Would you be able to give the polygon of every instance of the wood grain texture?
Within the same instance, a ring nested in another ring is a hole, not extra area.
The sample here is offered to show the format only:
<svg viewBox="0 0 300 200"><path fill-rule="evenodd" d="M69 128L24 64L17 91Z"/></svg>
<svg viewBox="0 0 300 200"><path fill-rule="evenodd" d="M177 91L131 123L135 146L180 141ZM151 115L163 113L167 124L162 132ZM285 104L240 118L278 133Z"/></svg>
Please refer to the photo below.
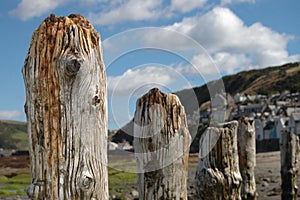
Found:
<svg viewBox="0 0 300 200"><path fill-rule="evenodd" d="M52 14L46 18L33 34L29 50L22 71L26 89L26 101L25 108L28 124L29 142L32 172L32 183L28 188L27 193L31 199L99 199L103 200L108 199L107 154L107 95L105 67L103 63L100 40L100 35L86 19L79 15L73 15L59 18Z"/></svg>
<svg viewBox="0 0 300 200"><path fill-rule="evenodd" d="M242 178L239 169L237 141L237 135L238 121L233 121L221 125L217 127L209 127L200 139L199 152L199 160L195 178L197 196L198 199L213 200L237 200L241 199L240 194L241 184Z"/></svg>
<svg viewBox="0 0 300 200"><path fill-rule="evenodd" d="M242 182L242 187L241 191L242 199L247 200L252 200L257 199L256 186L255 177L256 155L256 150L255 131L254 120L250 120L250 119L246 117L242 117L239 121L238 134L237 136L238 140L239 165L243 181Z"/></svg>
<svg viewBox="0 0 300 200"><path fill-rule="evenodd" d="M299 167L299 150L300 152L299 145L299 137L295 134L291 132L286 131L281 134L282 140L280 152L281 162L281 188L282 192L281 194L281 198L285 200L296 200L297 198L298 188L297 183L297 179Z"/></svg>
<svg viewBox="0 0 300 200"><path fill-rule="evenodd" d="M188 130L185 112L183 107L180 102L178 97L172 94L167 94L160 91L156 87L137 100L136 110L134 118L134 145L137 162L139 197L142 200L187 200L187 178L188 160L190 140L190 135Z"/></svg>

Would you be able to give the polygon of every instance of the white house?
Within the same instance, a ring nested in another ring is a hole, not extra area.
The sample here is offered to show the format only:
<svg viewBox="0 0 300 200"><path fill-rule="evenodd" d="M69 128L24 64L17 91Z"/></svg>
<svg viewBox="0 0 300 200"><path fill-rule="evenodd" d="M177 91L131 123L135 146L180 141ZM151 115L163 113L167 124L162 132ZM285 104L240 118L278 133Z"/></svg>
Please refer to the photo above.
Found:
<svg viewBox="0 0 300 200"><path fill-rule="evenodd" d="M107 143L108 149L109 151L116 150L118 148L118 144L117 144L113 142L108 141L110 142Z"/></svg>
<svg viewBox="0 0 300 200"><path fill-rule="evenodd" d="M118 149L121 150L130 150L134 148L126 141L125 141L121 143L118 143Z"/></svg>
<svg viewBox="0 0 300 200"><path fill-rule="evenodd" d="M284 131L288 130L288 126L289 118L287 117L280 117L275 119L276 131L276 138L279 138L281 144L281 135Z"/></svg>
<svg viewBox="0 0 300 200"><path fill-rule="evenodd" d="M263 129L264 131L264 139L275 139L276 137L276 129L275 122L272 120L268 120L266 123L266 124Z"/></svg>
<svg viewBox="0 0 300 200"><path fill-rule="evenodd" d="M298 135L300 135L300 112L296 113L292 113L290 117L290 121L289 126L290 131Z"/></svg>
<svg viewBox="0 0 300 200"><path fill-rule="evenodd" d="M237 93L233 98L235 102L243 102L247 100L247 97L243 94Z"/></svg>
<svg viewBox="0 0 300 200"><path fill-rule="evenodd" d="M256 116L254 119L255 130L256 134L256 140L263 140L264 138L264 129L263 131L264 124L260 118L259 116Z"/></svg>
<svg viewBox="0 0 300 200"><path fill-rule="evenodd" d="M211 106L212 108L211 119L220 122L224 122L224 121L226 117L226 112L227 102L226 93L219 93L221 94L216 94L214 98L211 99Z"/></svg>
<svg viewBox="0 0 300 200"><path fill-rule="evenodd" d="M253 101L259 98L258 97L257 95L247 95L247 97L246 97L249 101Z"/></svg>
<svg viewBox="0 0 300 200"><path fill-rule="evenodd" d="M287 116L290 116L294 113L300 113L300 107L288 107L286 110Z"/></svg>

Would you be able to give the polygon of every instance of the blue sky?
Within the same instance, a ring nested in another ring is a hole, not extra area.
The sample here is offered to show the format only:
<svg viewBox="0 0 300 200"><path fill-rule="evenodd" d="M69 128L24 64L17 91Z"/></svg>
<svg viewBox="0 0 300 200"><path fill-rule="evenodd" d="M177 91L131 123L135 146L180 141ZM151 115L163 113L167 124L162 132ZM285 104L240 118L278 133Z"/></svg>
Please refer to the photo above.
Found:
<svg viewBox="0 0 300 200"><path fill-rule="evenodd" d="M32 33L46 17L53 13L59 16L67 16L72 13L79 13L86 17L100 33L103 41L104 59L107 69L109 100L109 127L114 129L123 125L133 116L136 99L150 88L156 86L167 92L172 92L193 86L197 86L223 75L235 73L244 70L283 64L289 62L300 61L300 2L295 0L222 0L218 1L200 0L83 0L74 1L68 0L63 1L59 0L0 0L0 20L1 24L0 35L1 46L0 51L1 62L0 71L0 119L26 120L23 107L25 100L25 90L21 71L26 54L29 47Z"/></svg>

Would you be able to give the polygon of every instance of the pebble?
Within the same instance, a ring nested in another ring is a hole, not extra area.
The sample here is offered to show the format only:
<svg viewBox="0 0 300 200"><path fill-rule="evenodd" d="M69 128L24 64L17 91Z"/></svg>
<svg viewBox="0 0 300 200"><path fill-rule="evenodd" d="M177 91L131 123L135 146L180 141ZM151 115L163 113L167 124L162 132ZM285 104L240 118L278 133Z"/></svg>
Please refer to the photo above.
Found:
<svg viewBox="0 0 300 200"><path fill-rule="evenodd" d="M268 183L271 181L270 178L263 178L263 182L264 181Z"/></svg>
<svg viewBox="0 0 300 200"><path fill-rule="evenodd" d="M263 181L262 184L263 187L268 187L270 185L265 181Z"/></svg>

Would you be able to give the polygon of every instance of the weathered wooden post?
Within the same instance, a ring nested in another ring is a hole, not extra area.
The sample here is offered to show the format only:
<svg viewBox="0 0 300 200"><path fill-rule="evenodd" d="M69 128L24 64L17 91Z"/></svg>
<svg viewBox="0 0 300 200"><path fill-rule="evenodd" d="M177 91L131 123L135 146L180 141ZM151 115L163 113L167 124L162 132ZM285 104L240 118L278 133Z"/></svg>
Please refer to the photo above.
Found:
<svg viewBox="0 0 300 200"><path fill-rule="evenodd" d="M285 200L296 200L297 198L298 187L297 186L297 178L299 163L298 158L299 160L299 139L297 135L291 132L286 131L281 134L282 139L281 150L281 182L281 189L282 191L281 198Z"/></svg>
<svg viewBox="0 0 300 200"><path fill-rule="evenodd" d="M256 155L255 129L254 124L254 120L250 120L250 119L246 117L242 117L239 121L238 134L237 136L238 140L238 144L239 164L240 172L243 180L242 183L242 187L241 191L242 199L249 200L253 200L257 198L256 187L255 177Z"/></svg>
<svg viewBox="0 0 300 200"><path fill-rule="evenodd" d="M79 15L73 15L59 18L52 14L46 18L33 34L31 44L24 64L23 73L26 89L26 101L25 110L27 115L32 176L32 183L28 188L27 193L31 199L98 199L104 200L108 199L107 150L107 99L106 78L100 45L100 35L86 19Z"/></svg>
<svg viewBox="0 0 300 200"><path fill-rule="evenodd" d="M141 200L167 200L171 199L178 200L187 200L187 175L190 135L188 130L185 112L177 96L170 94L165 94L155 87L137 101L136 110L134 118L134 146L137 163L138 179L139 195Z"/></svg>
<svg viewBox="0 0 300 200"><path fill-rule="evenodd" d="M238 121L233 121L221 125L217 127L209 127L200 139L199 152L199 161L195 179L196 183L196 191L199 199L210 200L237 200L241 199L240 196L241 182L242 180L239 169L237 142L237 135Z"/></svg>

